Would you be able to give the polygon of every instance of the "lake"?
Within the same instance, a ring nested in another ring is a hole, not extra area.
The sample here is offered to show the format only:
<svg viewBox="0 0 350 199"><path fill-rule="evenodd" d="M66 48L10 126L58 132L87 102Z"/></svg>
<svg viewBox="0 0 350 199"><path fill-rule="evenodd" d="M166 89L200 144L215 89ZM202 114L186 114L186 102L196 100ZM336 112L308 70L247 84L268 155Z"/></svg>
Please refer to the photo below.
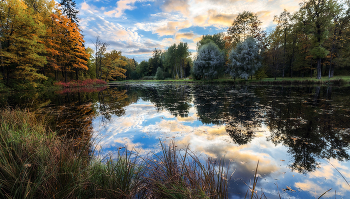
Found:
<svg viewBox="0 0 350 199"><path fill-rule="evenodd" d="M231 198L243 198L254 177L256 167L259 160L257 189L263 191L267 198L317 198L330 189L322 198L346 198L350 193L350 187L346 181L350 181L350 87L319 86L299 87L196 84L161 84L151 83L135 84L130 83L95 89L31 92L0 94L0 107L16 107L33 111L41 115L45 115L52 129L60 134L64 134L75 139L94 139L93 149L103 156L116 154L120 146L144 155L160 152L160 141L168 142L174 139L179 148L187 146L203 160L209 157L224 159L232 175L229 182Z"/></svg>

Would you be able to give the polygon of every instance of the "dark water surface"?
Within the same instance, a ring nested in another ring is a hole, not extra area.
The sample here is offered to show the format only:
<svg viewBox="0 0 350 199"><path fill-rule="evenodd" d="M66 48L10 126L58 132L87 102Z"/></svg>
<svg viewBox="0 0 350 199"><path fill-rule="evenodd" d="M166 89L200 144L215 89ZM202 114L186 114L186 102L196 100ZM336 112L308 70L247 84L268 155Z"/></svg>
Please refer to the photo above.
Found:
<svg viewBox="0 0 350 199"><path fill-rule="evenodd" d="M258 179L257 190L263 190L267 198L302 198L318 198L326 191L332 188L323 198L350 198L350 187L343 177L350 183L350 144L350 87L281 87L214 85L153 84L132 84L111 87L107 89L85 90L85 92L71 91L32 93L28 92L22 93L0 94L0 108L5 106L24 108L46 115L53 130L77 139L85 138L98 140L95 148L101 151L102 155L116 152L118 148L124 146L145 155L160 150L159 140L169 141L174 138L179 147L188 146L204 159L207 156L224 159L229 163L230 173L234 172L230 181L230 190L231 198L244 198L247 186L253 179L256 166L259 159Z"/></svg>

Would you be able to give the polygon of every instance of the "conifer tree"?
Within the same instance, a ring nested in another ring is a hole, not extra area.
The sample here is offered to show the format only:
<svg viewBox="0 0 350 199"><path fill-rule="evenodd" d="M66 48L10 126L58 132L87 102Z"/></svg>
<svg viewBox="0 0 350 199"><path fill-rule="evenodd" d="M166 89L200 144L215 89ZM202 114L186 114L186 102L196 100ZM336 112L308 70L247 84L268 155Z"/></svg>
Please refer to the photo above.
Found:
<svg viewBox="0 0 350 199"><path fill-rule="evenodd" d="M218 78L218 77L221 73L223 66L225 62L224 56L224 52L220 51L220 50L216 44L212 42L209 42L201 47L198 52L197 58L194 62L193 69L194 74L197 79L211 79Z"/></svg>
<svg viewBox="0 0 350 199"><path fill-rule="evenodd" d="M235 49L232 50L229 55L229 59L231 60L231 64L229 64L228 71L231 77L235 78L239 77L247 80L250 76L254 75L257 70L262 66L261 61L261 57L259 53L259 48L254 38L250 37L243 42L239 43L238 44Z"/></svg>

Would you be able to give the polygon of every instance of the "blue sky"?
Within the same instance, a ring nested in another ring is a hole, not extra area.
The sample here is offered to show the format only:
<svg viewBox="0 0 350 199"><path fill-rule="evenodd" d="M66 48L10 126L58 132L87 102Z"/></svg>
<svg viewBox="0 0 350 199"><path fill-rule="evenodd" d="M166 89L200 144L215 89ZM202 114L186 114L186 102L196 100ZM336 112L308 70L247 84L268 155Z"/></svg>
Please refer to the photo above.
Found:
<svg viewBox="0 0 350 199"><path fill-rule="evenodd" d="M93 48L93 43L99 35L101 40L109 44L108 50L120 50L125 57L134 58L139 62L148 59L152 54L154 48L165 50L174 43L185 42L189 44L190 51L195 54L197 41L199 41L202 35L225 32L238 14L246 10L256 13L263 24L263 29L270 29L274 26L273 21L273 16L279 14L285 9L291 12L297 11L300 0L121 0L117 1L107 0L76 0L77 6L79 10L80 26L84 35L86 46Z"/></svg>

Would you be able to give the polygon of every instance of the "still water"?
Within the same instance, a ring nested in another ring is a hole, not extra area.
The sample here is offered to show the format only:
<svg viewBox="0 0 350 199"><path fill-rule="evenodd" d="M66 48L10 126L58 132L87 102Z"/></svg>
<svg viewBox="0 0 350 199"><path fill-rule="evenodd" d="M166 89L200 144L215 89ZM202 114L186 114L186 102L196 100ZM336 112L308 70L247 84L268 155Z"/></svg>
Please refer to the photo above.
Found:
<svg viewBox="0 0 350 199"><path fill-rule="evenodd" d="M154 84L128 84L82 91L70 90L55 92L0 94L0 107L15 107L24 108L46 115L52 129L61 134L66 134L75 139L95 139L93 148L103 155L115 154L119 147L126 147L143 155L160 151L159 141L175 140L178 147L188 147L202 158L210 157L223 159L228 163L231 175L230 182L230 198L243 198L253 178L257 163L259 161L257 189L263 191L267 198L317 198L330 189L322 198L350 198L350 186L346 183L350 181L350 87L315 86L311 87L275 87L238 85Z"/></svg>

